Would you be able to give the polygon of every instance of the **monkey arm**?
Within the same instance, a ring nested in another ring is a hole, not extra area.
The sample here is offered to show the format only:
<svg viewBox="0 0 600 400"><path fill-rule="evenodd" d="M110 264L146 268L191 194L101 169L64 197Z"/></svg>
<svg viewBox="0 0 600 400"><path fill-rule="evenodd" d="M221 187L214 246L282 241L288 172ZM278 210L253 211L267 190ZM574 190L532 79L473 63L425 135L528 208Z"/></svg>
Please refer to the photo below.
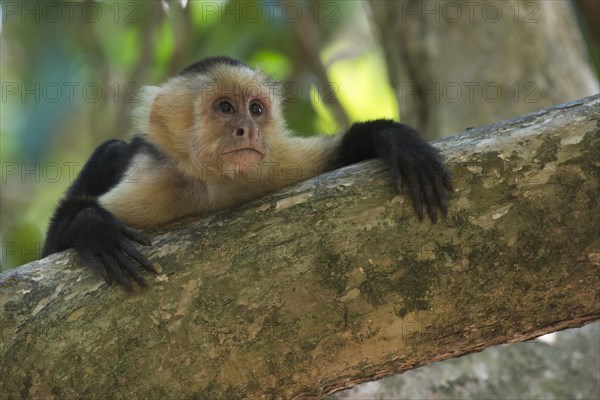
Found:
<svg viewBox="0 0 600 400"><path fill-rule="evenodd" d="M407 183L410 188L413 204L419 220L423 219L423 205L426 203L430 219L433 223L437 222L437 208L439 207L445 216L447 212L447 197L446 190L452 191L451 177L437 149L419 138L418 133L409 126L389 120L381 119L353 124L344 136L339 146L338 151L333 160L332 168L337 168L371 158L379 157L389 166L391 175L396 189L399 193L403 182Z"/></svg>
<svg viewBox="0 0 600 400"><path fill-rule="evenodd" d="M42 253L42 257L73 247L84 261L84 263L90 266L110 284L115 279L131 291L131 284L126 276L125 271L141 284L145 286L146 282L134 265L134 259L150 271L155 271L151 263L132 246L131 240L150 246L150 240L140 232L127 226L116 218L108 211L99 205L98 197L107 192L123 178L133 158L144 144L141 140L134 140L129 144L116 140L110 140L98 146L58 206L51 220L45 244Z"/></svg>

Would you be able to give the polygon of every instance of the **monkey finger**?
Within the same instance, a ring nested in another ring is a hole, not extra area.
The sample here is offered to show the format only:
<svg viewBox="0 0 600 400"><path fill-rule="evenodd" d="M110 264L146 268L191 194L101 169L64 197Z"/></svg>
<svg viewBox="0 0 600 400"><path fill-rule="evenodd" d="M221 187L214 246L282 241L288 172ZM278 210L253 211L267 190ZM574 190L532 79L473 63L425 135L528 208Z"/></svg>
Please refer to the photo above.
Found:
<svg viewBox="0 0 600 400"><path fill-rule="evenodd" d="M437 224L437 207L431 201L431 205L428 205L428 211L430 219L432 223L433 224ZM428 204L430 204L429 201Z"/></svg>
<svg viewBox="0 0 600 400"><path fill-rule="evenodd" d="M123 285L127 291L132 292L133 288L128 278L126 277L114 258L110 255L104 255L102 258L105 266L109 274L111 274L117 282Z"/></svg>
<svg viewBox="0 0 600 400"><path fill-rule="evenodd" d="M156 274L159 273L158 272L151 262L141 253L129 244L123 244L123 250L127 255L135 260L147 270Z"/></svg>
<svg viewBox="0 0 600 400"><path fill-rule="evenodd" d="M135 241L143 245L148 246L152 245L151 239L141 232L135 229L130 227L119 221L119 228L124 235L130 239Z"/></svg>
<svg viewBox="0 0 600 400"><path fill-rule="evenodd" d="M438 203L443 215L446 216L448 215L448 212L447 197L445 193L446 192L440 191L438 189L437 193Z"/></svg>
<svg viewBox="0 0 600 400"><path fill-rule="evenodd" d="M113 281L110 275L109 275L104 267L102 267L102 269L97 271L99 274L103 279L109 286L113 284Z"/></svg>
<svg viewBox="0 0 600 400"><path fill-rule="evenodd" d="M91 265L94 270L101 276L104 281L109 286L113 284L113 282L112 278L104 266L97 258L93 258L93 259L88 261L89 265Z"/></svg>
<svg viewBox="0 0 600 400"><path fill-rule="evenodd" d="M409 187L410 187L411 195L413 201L413 205L419 221L423 221L423 202L421 196L421 189L419 179L414 172L408 174L407 178Z"/></svg>
<svg viewBox="0 0 600 400"><path fill-rule="evenodd" d="M149 287L146 281L130 259L123 253L117 253L116 257L118 262L120 266L126 270L140 285L144 287Z"/></svg>
<svg viewBox="0 0 600 400"><path fill-rule="evenodd" d="M446 192L442 186L439 183L435 186L438 203L443 215L446 216L448 215L448 197Z"/></svg>
<svg viewBox="0 0 600 400"><path fill-rule="evenodd" d="M433 185L428 176L424 175L421 177L422 189L422 195L424 198L424 200L427 205L429 217L433 224L437 224L437 213L436 211L437 207L436 196L433 189Z"/></svg>
<svg viewBox="0 0 600 400"><path fill-rule="evenodd" d="M391 173L394 186L397 193L401 193L402 183L402 175L399 167L397 163L393 163L391 167Z"/></svg>
<svg viewBox="0 0 600 400"><path fill-rule="evenodd" d="M92 255L83 257L83 260L86 265L88 265L95 271L99 274L108 285L112 285L113 281L112 278L99 258Z"/></svg>
<svg viewBox="0 0 600 400"><path fill-rule="evenodd" d="M432 186L436 202L435 203L441 210L443 215L447 217L447 197L443 180L442 176L438 173L430 173L429 177L432 183Z"/></svg>
<svg viewBox="0 0 600 400"><path fill-rule="evenodd" d="M452 192L454 191L450 172L444 167L443 166L442 175L442 181L444 186L448 191Z"/></svg>

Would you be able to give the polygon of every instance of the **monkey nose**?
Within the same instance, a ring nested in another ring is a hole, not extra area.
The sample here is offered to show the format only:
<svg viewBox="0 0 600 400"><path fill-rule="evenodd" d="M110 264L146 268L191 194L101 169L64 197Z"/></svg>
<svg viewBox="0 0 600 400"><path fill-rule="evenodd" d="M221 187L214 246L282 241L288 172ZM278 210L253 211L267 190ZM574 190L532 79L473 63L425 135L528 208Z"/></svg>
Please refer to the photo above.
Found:
<svg viewBox="0 0 600 400"><path fill-rule="evenodd" d="M255 128L243 127L237 127L234 131L234 136L239 139L256 140L260 137L260 134L259 129Z"/></svg>

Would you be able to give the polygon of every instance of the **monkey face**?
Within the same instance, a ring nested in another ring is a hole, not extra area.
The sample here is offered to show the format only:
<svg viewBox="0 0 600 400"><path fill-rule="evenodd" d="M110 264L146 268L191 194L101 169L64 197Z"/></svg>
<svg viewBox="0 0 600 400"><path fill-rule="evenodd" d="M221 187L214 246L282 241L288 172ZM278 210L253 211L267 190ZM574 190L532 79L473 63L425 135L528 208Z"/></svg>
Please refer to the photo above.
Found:
<svg viewBox="0 0 600 400"><path fill-rule="evenodd" d="M252 70L245 68L227 68L213 71L204 85L201 96L196 103L195 109L199 112L198 118L199 124L197 133L198 145L197 158L203 163L208 163L215 166L221 177L231 178L250 173L254 175L268 156L271 133L276 130L275 122L281 119L277 117L279 110L263 76Z"/></svg>
<svg viewBox="0 0 600 400"><path fill-rule="evenodd" d="M174 78L156 92L151 101L147 132L149 139L160 148L167 151L186 175L210 181L239 177L247 173L256 175L256 171L269 156L269 142L273 132L283 131L285 127L281 113L279 94L276 87L270 85L262 74L247 67L222 66L211 69L209 73Z"/></svg>
<svg viewBox="0 0 600 400"><path fill-rule="evenodd" d="M267 115L268 109L264 104L265 99L255 96L232 96L217 96L214 101L210 101L209 117L205 119L210 121L211 127L207 127L206 136L209 132L217 134L207 140L216 140L219 144L217 157L222 161L224 172L237 172L242 173L252 168L257 167L267 154L267 148L265 144L265 132L268 128L266 125L269 119Z"/></svg>

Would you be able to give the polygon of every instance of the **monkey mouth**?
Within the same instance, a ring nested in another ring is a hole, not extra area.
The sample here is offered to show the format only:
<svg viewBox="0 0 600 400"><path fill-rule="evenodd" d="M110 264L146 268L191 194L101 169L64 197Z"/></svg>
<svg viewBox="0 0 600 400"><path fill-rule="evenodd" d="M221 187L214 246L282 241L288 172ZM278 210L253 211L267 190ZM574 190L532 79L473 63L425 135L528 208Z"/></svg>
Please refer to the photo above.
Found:
<svg viewBox="0 0 600 400"><path fill-rule="evenodd" d="M263 149L259 149L254 147L244 147L242 148L238 148L226 151L222 153L223 155L234 154L239 154L243 153L250 152L250 153L255 152L263 156L265 155L265 151Z"/></svg>
<svg viewBox="0 0 600 400"><path fill-rule="evenodd" d="M257 143L246 142L244 143L240 143L227 147L222 153L223 156L227 155L231 156L256 153L260 154L260 156L264 157L266 153L265 147L261 144Z"/></svg>
<svg viewBox="0 0 600 400"><path fill-rule="evenodd" d="M264 158L266 154L266 149L259 147L261 146L245 145L242 147L231 147L222 153L222 159L227 163L233 166L236 170L243 171L256 167Z"/></svg>

